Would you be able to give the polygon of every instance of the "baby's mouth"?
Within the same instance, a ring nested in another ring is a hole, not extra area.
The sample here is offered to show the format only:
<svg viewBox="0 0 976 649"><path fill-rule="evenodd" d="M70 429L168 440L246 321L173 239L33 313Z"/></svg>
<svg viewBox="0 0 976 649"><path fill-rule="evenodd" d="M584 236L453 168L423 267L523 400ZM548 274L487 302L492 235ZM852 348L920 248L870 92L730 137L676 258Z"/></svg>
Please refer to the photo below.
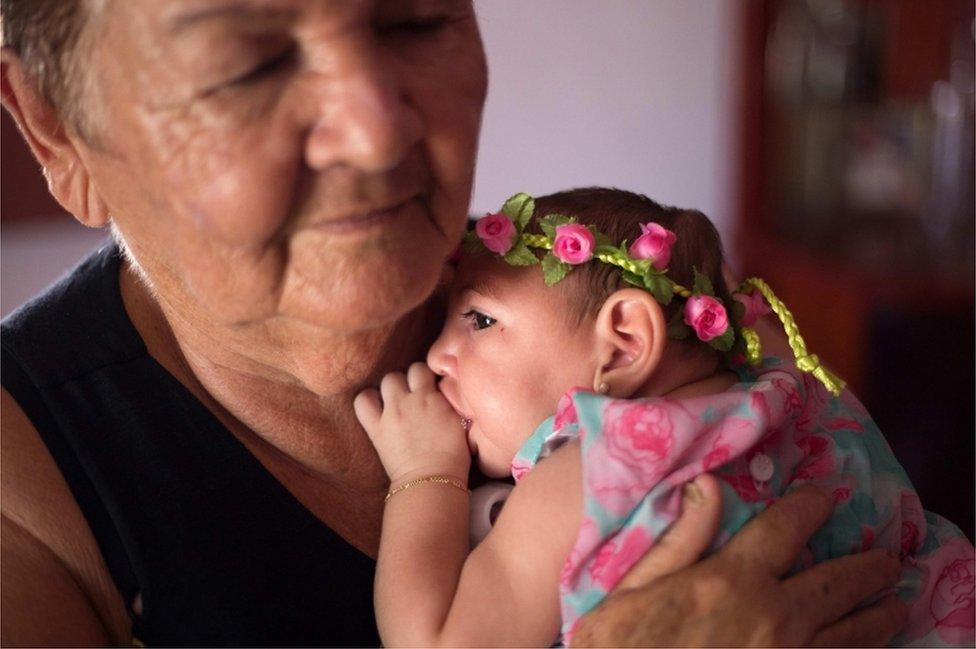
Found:
<svg viewBox="0 0 976 649"><path fill-rule="evenodd" d="M472 420L463 410L458 404L458 400L452 392L452 390L445 390L445 385L442 380L438 385L438 389L458 416L465 430L469 430Z"/></svg>
<svg viewBox="0 0 976 649"><path fill-rule="evenodd" d="M477 455L477 445L471 433L472 428L475 422L471 417L469 417L459 405L459 400L453 393L449 385L447 391L442 380L438 385L438 389L458 416L459 418L459 424L465 432L468 444L469 450L473 456Z"/></svg>

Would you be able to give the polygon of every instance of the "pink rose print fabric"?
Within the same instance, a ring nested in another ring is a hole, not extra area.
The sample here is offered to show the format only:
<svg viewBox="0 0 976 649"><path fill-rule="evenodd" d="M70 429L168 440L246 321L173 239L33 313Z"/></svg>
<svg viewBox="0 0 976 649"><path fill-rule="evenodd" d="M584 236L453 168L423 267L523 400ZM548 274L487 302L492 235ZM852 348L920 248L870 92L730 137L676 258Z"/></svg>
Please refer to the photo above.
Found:
<svg viewBox="0 0 976 649"><path fill-rule="evenodd" d="M714 549L726 542L750 519L779 498L809 481L829 488L835 502L834 516L810 541L795 568L875 547L895 549L904 561L899 593L911 606L908 627L894 642L895 646L974 646L974 546L953 524L923 509L913 487L865 408L847 391L835 399L815 380L769 358L759 370L736 365L741 382L722 394L690 399L615 399L574 389L560 400L556 415L538 428L513 461L513 474L518 481L541 459L569 439L580 439L583 464L584 514L578 537L563 569L560 582L563 641L568 644L579 618L597 605L679 515L681 487L704 471L712 471L723 481L723 521Z"/></svg>

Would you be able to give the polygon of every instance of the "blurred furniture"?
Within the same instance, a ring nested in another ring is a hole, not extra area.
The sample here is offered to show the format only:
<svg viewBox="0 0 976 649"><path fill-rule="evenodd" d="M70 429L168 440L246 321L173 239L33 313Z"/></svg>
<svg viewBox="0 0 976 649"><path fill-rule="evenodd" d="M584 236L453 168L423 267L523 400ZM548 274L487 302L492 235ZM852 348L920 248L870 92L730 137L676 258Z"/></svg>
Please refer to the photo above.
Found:
<svg viewBox="0 0 976 649"><path fill-rule="evenodd" d="M734 243L745 273L764 276L792 310L811 349L846 379L874 416L922 496L924 506L954 520L972 539L974 500L974 328L973 3L969 0L746 0L744 26L740 203Z"/></svg>

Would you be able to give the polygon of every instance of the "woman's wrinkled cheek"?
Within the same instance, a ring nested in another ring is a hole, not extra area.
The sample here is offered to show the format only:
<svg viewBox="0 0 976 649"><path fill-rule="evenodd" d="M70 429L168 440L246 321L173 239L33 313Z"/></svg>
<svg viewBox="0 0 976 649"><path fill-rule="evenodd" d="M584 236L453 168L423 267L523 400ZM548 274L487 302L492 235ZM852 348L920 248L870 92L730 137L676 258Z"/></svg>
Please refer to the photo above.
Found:
<svg viewBox="0 0 976 649"><path fill-rule="evenodd" d="M424 66L423 78L417 81L414 87L418 104L425 107L425 123L427 127L424 143L428 161L438 189L434 196L434 213L440 216L440 226L451 241L459 240L467 224L467 210L470 203L483 110L487 92L487 66L476 24L472 21L465 37L446 60L451 62L449 66Z"/></svg>
<svg viewBox="0 0 976 649"><path fill-rule="evenodd" d="M239 323L271 316L276 312L288 256L279 236L293 209L293 194L300 161L296 135L280 123L258 123L246 128L233 128L234 120L222 119L220 114L183 106L165 110L144 110L139 116L145 140L134 154L152 182L141 188L150 209L139 217L127 214L120 228L137 261L149 270L154 282L174 283L208 309L216 322Z"/></svg>
<svg viewBox="0 0 976 649"><path fill-rule="evenodd" d="M213 111L191 109L176 119L160 119L155 132L163 180L178 215L185 218L185 225L196 230L200 235L214 237L230 246L245 248L259 248L267 245L284 226L293 208L294 193L301 162L299 135L285 120L268 119L244 125L237 120Z"/></svg>

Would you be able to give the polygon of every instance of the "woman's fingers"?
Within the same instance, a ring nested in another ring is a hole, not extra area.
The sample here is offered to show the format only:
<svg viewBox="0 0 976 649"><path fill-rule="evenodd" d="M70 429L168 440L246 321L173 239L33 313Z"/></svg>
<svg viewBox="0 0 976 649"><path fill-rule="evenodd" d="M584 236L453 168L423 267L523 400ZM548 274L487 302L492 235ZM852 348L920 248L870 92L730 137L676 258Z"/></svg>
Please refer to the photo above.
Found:
<svg viewBox="0 0 976 649"><path fill-rule="evenodd" d="M905 624L908 614L908 606L896 595L890 595L878 602L854 613L819 631L814 637L811 643L812 647L877 647L886 646L895 635L901 631Z"/></svg>
<svg viewBox="0 0 976 649"><path fill-rule="evenodd" d="M382 413L382 404L378 390L374 388L368 388L360 392L355 398L353 404L355 413L360 423L368 433L374 430L378 424Z"/></svg>
<svg viewBox="0 0 976 649"><path fill-rule="evenodd" d="M435 375L425 363L421 362L414 362L408 369L406 377L407 385L412 392L425 388L434 389L436 382Z"/></svg>
<svg viewBox="0 0 976 649"><path fill-rule="evenodd" d="M685 486L680 517L615 587L614 592L643 587L658 578L692 565L711 544L720 524L722 505L721 489L716 478L709 474L703 474Z"/></svg>
<svg viewBox="0 0 976 649"><path fill-rule="evenodd" d="M806 485L779 500L751 521L738 533L715 555L717 559L735 564L746 562L765 566L771 576L779 577L793 566L797 557L809 538L829 518L833 507L830 497L822 488Z"/></svg>
<svg viewBox="0 0 976 649"><path fill-rule="evenodd" d="M791 600L799 606L808 607L813 614L807 618L810 633L834 623L870 597L887 588L894 586L899 578L901 566L897 556L884 549L875 549L863 553L845 556L818 564L797 574L784 582Z"/></svg>

